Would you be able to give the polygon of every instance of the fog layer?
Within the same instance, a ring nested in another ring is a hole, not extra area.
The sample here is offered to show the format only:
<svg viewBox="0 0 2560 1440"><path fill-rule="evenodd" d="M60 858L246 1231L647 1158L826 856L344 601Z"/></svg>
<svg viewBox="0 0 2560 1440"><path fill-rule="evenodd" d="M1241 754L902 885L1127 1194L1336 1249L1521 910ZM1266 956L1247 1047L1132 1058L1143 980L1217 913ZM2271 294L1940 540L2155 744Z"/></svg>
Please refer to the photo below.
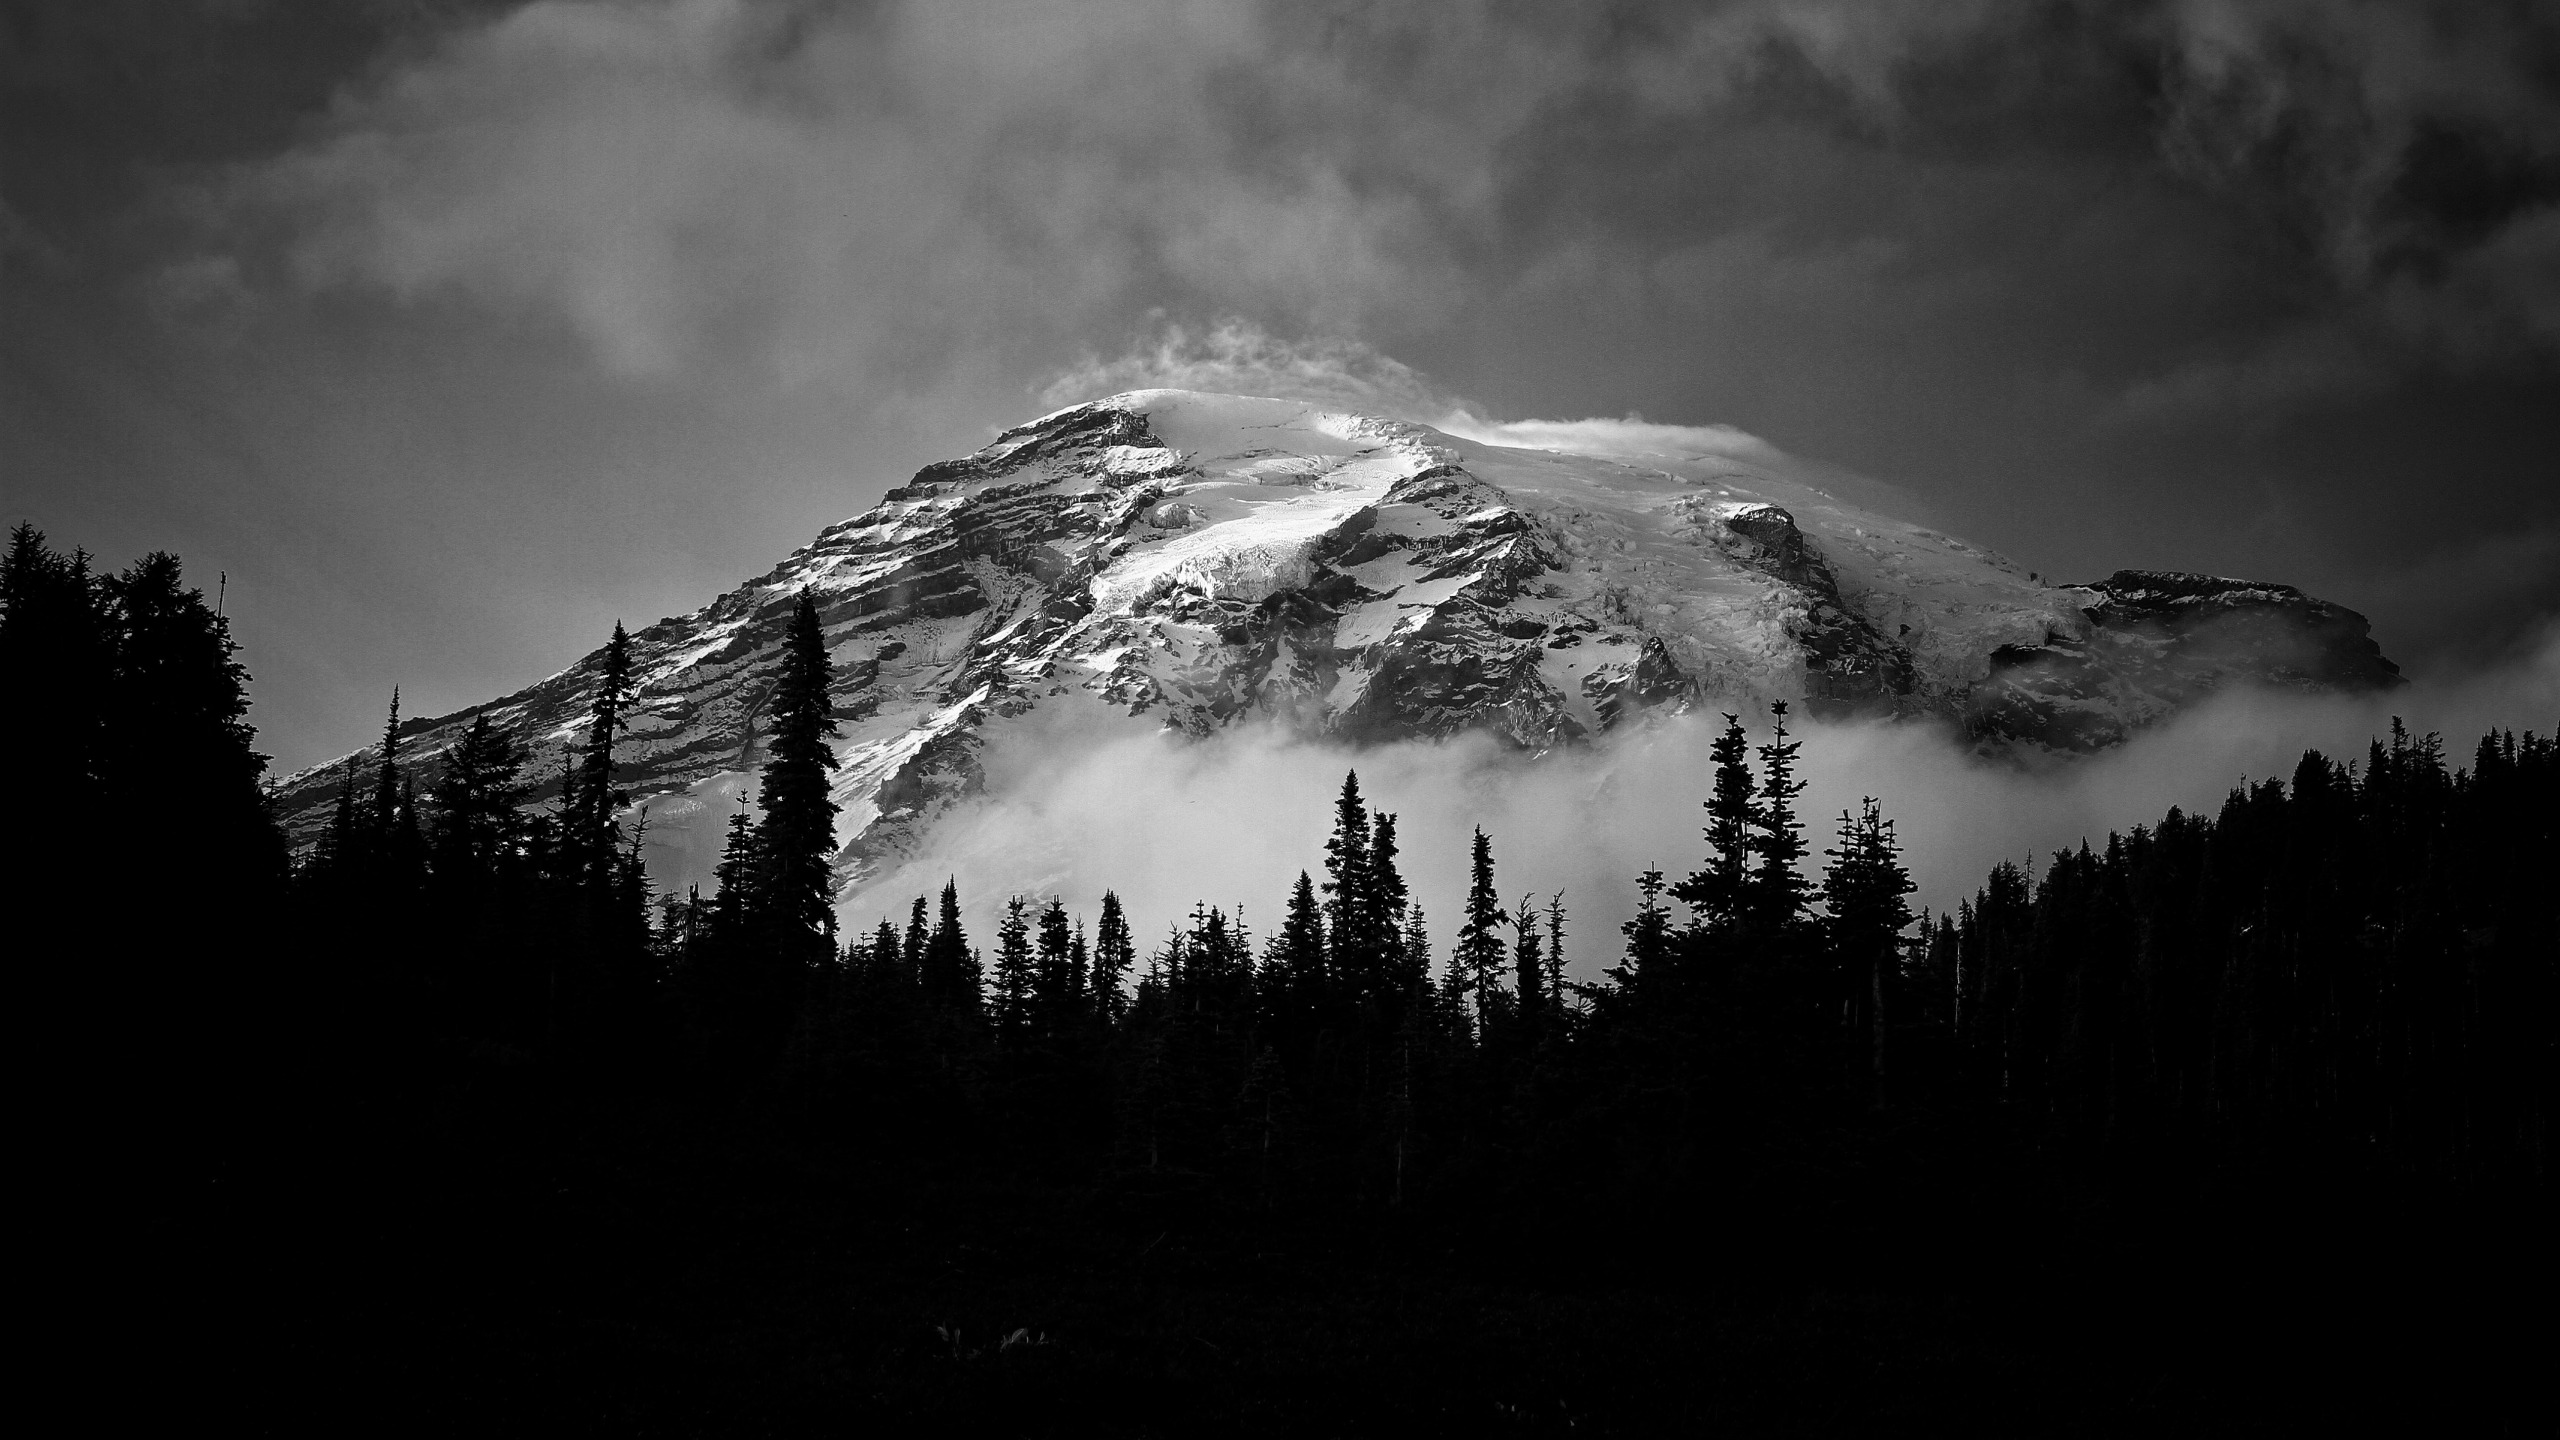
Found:
<svg viewBox="0 0 2560 1440"><path fill-rule="evenodd" d="M1355 769L1371 806L1398 814L1404 870L1442 952L1456 929L1471 830L1491 835L1505 904L1562 890L1573 919L1568 954L1584 975L1618 955L1618 925L1634 911L1636 874L1657 865L1675 879L1698 865L1708 743L1721 720L1712 704L1585 746L1532 756L1480 736L1352 749L1250 725L1197 741L1085 709L1033 716L994 737L986 752L987 794L949 815L922 853L845 896L845 922L865 927L956 876L974 936L986 940L1005 895L1058 896L1089 917L1106 887L1121 894L1142 934L1158 937L1198 902L1241 911L1258 934L1275 924L1289 884L1302 867L1322 879L1323 846L1344 772ZM2230 692L2097 758L2034 765L1977 756L1941 727L1914 723L1800 724L1803 813L1817 852L1831 844L1838 815L1873 794L1894 822L1924 904L1944 910L1970 894L1999 860L2041 863L2048 852L2156 820L2172 805L2211 813L2235 784L2290 774L2305 748L2356 760L2397 714L2417 732L2441 731L2456 762L2488 726L2551 731L2560 720L2560 628L2550 629L2515 665L2363 698L2310 698L2253 689ZM1768 739L1767 716L1749 714L1755 743Z"/></svg>

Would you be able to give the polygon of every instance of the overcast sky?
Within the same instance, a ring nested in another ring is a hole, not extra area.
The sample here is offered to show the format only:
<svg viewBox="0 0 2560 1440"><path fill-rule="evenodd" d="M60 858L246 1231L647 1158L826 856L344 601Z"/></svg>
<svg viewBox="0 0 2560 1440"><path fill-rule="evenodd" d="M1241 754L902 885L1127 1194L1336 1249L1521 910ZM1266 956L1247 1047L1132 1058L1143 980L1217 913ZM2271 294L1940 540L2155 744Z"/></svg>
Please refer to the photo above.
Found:
<svg viewBox="0 0 2560 1440"><path fill-rule="evenodd" d="M208 587L226 570L266 745L289 770L366 743L395 682L420 714L483 700L560 668L610 629L696 608L907 476L1059 401L1160 377L1325 393L1409 414L1714 424L1902 487L1909 510L2066 580L2138 565L2286 580L2369 613L2388 652L2421 671L2495 659L2560 605L2560 20L2548 4L2170 3L1370 3L1090 0L1072 4L353 0L21 0L0 11L0 510L116 564L167 547Z"/></svg>

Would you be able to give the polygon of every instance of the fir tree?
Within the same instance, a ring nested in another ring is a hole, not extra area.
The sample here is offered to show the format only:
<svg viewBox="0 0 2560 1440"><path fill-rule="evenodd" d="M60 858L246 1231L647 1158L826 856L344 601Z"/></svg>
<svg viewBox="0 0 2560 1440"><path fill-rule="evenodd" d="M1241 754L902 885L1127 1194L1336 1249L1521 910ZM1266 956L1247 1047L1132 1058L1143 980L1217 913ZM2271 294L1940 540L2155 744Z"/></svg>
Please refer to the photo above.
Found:
<svg viewBox="0 0 2560 1440"><path fill-rule="evenodd" d="M1324 921L1310 876L1303 869L1298 876L1274 941L1274 1008L1286 1026L1305 1027L1313 1024L1326 994Z"/></svg>
<svg viewBox="0 0 2560 1440"><path fill-rule="evenodd" d="M1740 919L1749 885L1751 842L1762 813L1748 759L1748 741L1737 715L1726 714L1726 724L1710 748L1713 776L1709 798L1704 803L1709 816L1704 832L1708 853L1706 864L1671 889L1672 896L1692 909L1696 924L1709 931L1727 930Z"/></svg>
<svg viewBox="0 0 2560 1440"><path fill-rule="evenodd" d="M6 557L0 557L0 673L32 694L40 687L44 703L0 703L0 732L10 755L44 758L17 778L17 802L28 814L45 816L54 843L28 847L24 877L31 893L50 893L76 876L98 842L90 832L103 824L102 792L112 765L105 727L115 650L101 592L84 554L58 555L33 525L22 523L13 528Z"/></svg>
<svg viewBox="0 0 2560 1440"><path fill-rule="evenodd" d="M936 925L927 943L923 960L927 994L945 1011L973 1020L983 1014L983 975L981 963L969 946L961 917L955 878L948 880L941 894Z"/></svg>
<svg viewBox="0 0 2560 1440"><path fill-rule="evenodd" d="M1484 1024L1497 1006L1500 993L1498 977L1504 961L1505 946L1501 934L1510 919L1500 906L1493 878L1494 868L1489 838L1478 827L1472 839L1471 878L1464 911L1465 916L1453 952L1452 963L1466 990L1475 996L1478 1022Z"/></svg>
<svg viewBox="0 0 2560 1440"><path fill-rule="evenodd" d="M400 689L395 685L391 696L377 770L371 815L371 824L376 835L387 840L397 820L403 772L399 763Z"/></svg>
<svg viewBox="0 0 2560 1440"><path fill-rule="evenodd" d="M1334 998L1347 1002L1361 998L1368 990L1377 957L1373 934L1376 899L1371 873L1372 855L1370 818L1358 788L1356 772L1348 772L1337 799L1335 829L1326 842L1328 880L1322 886L1327 898L1329 979Z"/></svg>
<svg viewBox="0 0 2560 1440"><path fill-rule="evenodd" d="M1791 932L1801 924L1809 908L1810 884L1799 868L1808 850L1793 804L1806 786L1793 775L1800 742L1792 740L1786 727L1787 705L1773 701L1772 741L1757 748L1763 770L1751 822L1752 869L1746 882L1744 909L1757 929L1772 934Z"/></svg>
<svg viewBox="0 0 2560 1440"><path fill-rule="evenodd" d="M1372 810L1370 858L1368 868L1370 899L1366 929L1370 950L1376 956L1368 999L1389 1023L1402 1006L1413 979L1402 967L1399 934L1405 909L1409 903L1407 886L1398 866L1397 816Z"/></svg>
<svg viewBox="0 0 2560 1440"><path fill-rule="evenodd" d="M1630 1005L1647 1007L1661 1003L1671 983L1674 942L1669 913L1660 902L1665 889L1663 873L1659 868L1648 868L1638 876L1639 907L1635 915L1620 926L1626 944L1622 963L1603 972Z"/></svg>
<svg viewBox="0 0 2560 1440"><path fill-rule="evenodd" d="M1035 990L1034 964L1025 899L1019 895L1009 898L998 928L998 947L995 971L995 1018L998 1041L1006 1050L1018 1052L1027 1044Z"/></svg>
<svg viewBox="0 0 2560 1440"><path fill-rule="evenodd" d="M360 866L364 845L356 796L357 757L349 755L345 762L332 816L323 831L305 877L329 886L345 887L355 867Z"/></svg>
<svg viewBox="0 0 2560 1440"><path fill-rule="evenodd" d="M898 954L908 984L916 986L925 993L931 993L932 984L928 977L927 960L931 931L929 923L929 901L920 894L913 901L908 922Z"/></svg>
<svg viewBox="0 0 2560 1440"><path fill-rule="evenodd" d="M1400 947L1405 968L1418 984L1427 984L1432 968L1432 949L1426 915L1419 905L1408 907L1400 937Z"/></svg>
<svg viewBox="0 0 2560 1440"><path fill-rule="evenodd" d="M1096 1014L1108 1025L1117 1025L1128 1007L1126 980L1135 961L1133 937L1117 892L1106 891L1102 899L1094 937L1093 982Z"/></svg>
<svg viewBox="0 0 2560 1440"><path fill-rule="evenodd" d="M1822 886L1842 1024L1850 1042L1849 1073L1874 1105L1883 1104L1886 982L1895 967L1901 933L1913 920L1904 897L1916 888L1900 861L1890 821L1882 818L1877 801L1869 796L1856 817L1842 813L1839 845L1830 850Z"/></svg>
<svg viewBox="0 0 2560 1440"><path fill-rule="evenodd" d="M759 847L764 868L758 889L777 942L806 951L806 937L829 930L833 914L832 876L837 808L831 797L828 776L838 763L828 740L838 733L830 698L832 669L814 600L804 588L795 604L784 642L782 664L770 708L772 728L770 755L760 781L764 810Z"/></svg>
<svg viewBox="0 0 2560 1440"><path fill-rule="evenodd" d="M1519 1016L1525 1029L1533 1039L1542 1032L1548 1006L1548 994L1539 915L1533 894L1524 896L1513 915L1516 931L1514 950L1514 991Z"/></svg>
<svg viewBox="0 0 2560 1440"><path fill-rule="evenodd" d="M105 1122L123 1146L197 1162L228 1109L248 1102L232 1088L239 1052L285 1038L268 1030L278 1007L308 1004L308 997L274 991L273 913L287 871L284 848L260 783L267 759L254 748L247 683L228 624L184 578L177 557L156 551L104 582L91 579L85 555L38 566L33 531L12 540L7 581L12 651L23 638L71 665L69 673L7 676L17 690L0 710L34 708L48 713L32 723L66 742L64 751L27 751L19 757L32 771L61 770L13 798L89 799L88 814L44 814L51 832L12 881L81 919L81 937L52 960L83 971L63 983L111 989L27 1012L66 1022L107 1024L95 1052L79 1056L79 1069L136 1106ZM183 935L129 922L136 917L215 920ZM399 937L403 916L367 915L355 923L382 926L364 938ZM180 858L150 847L183 836ZM112 909L119 895L139 912Z"/></svg>
<svg viewBox="0 0 2560 1440"><path fill-rule="evenodd" d="M1077 963L1070 919L1061 899L1055 896L1037 914L1037 958L1034 981L1034 1016L1041 1038L1054 1041L1071 1027L1083 1002L1081 966Z"/></svg>
<svg viewBox="0 0 2560 1440"><path fill-rule="evenodd" d="M1570 986L1565 977L1565 955L1564 944L1566 913L1562 903L1563 891L1559 890L1552 896L1545 910L1546 930L1546 946L1543 960L1546 978L1546 992L1553 1010L1561 1017L1574 1008L1566 1002Z"/></svg>
<svg viewBox="0 0 2560 1440"><path fill-rule="evenodd" d="M873 985L884 990L901 990L912 984L912 970L904 963L904 949L898 929L887 916L883 915L869 943L866 969Z"/></svg>
<svg viewBox="0 0 2560 1440"><path fill-rule="evenodd" d="M1075 919L1068 950L1068 982L1074 1008L1074 1018L1080 1021L1088 1017L1094 1002L1092 952L1083 920L1079 914Z"/></svg>
<svg viewBox="0 0 2560 1440"><path fill-rule="evenodd" d="M522 828L519 812L524 790L519 777L525 758L522 748L492 726L485 713L476 716L460 741L447 748L431 792L430 855L437 878L449 888L484 886L492 881L514 846Z"/></svg>
<svg viewBox="0 0 2560 1440"><path fill-rule="evenodd" d="M574 791L564 773L563 814L567 855L573 872L585 883L601 886L609 882L613 856L618 848L613 816L627 798L614 788L614 746L627 727L632 685L628 635L618 621L603 654L590 704L588 736L576 759Z"/></svg>
<svg viewBox="0 0 2560 1440"><path fill-rule="evenodd" d="M722 857L715 867L716 891L712 909L715 929L727 941L737 945L747 944L752 937L755 906L754 878L762 868L759 830L749 818L746 798L742 795L728 824Z"/></svg>

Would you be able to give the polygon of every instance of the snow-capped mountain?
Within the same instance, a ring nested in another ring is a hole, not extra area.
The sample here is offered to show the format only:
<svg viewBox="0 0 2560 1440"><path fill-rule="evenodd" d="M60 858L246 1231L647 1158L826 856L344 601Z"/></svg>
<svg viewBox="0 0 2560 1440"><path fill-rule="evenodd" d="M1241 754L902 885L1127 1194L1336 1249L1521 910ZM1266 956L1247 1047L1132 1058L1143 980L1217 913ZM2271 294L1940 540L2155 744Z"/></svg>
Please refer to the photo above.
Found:
<svg viewBox="0 0 2560 1440"><path fill-rule="evenodd" d="M1939 716L1989 747L2100 748L2231 681L2350 690L2398 684L2359 615L2281 585L2132 570L2091 585L2052 585L1965 541L1862 509L1769 466L1718 457L1624 459L1477 444L1427 427L1281 400L1150 389L1071 407L1007 432L970 457L929 466L867 513L830 527L768 574L631 636L640 699L619 776L655 819L674 820L750 789L786 617L802 589L815 593L838 670L840 871L853 880L912 848L942 811L980 784L979 749L992 734L1041 707L1098 706L1201 734L1253 714L1359 742L1487 729L1531 749L1570 745L1654 710L1784 698L1815 715ZM428 763L480 712L533 747L539 777L582 732L599 653L516 695L402 727L407 754ZM330 810L343 761L284 780L278 803L298 841L312 838Z"/></svg>

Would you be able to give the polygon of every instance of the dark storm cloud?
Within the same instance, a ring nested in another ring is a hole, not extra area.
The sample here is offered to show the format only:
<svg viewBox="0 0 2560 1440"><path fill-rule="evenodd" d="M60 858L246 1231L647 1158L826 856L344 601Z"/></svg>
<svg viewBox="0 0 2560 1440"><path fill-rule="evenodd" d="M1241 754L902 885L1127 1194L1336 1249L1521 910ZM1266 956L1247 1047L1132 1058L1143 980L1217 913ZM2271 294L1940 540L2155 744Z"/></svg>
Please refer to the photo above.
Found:
<svg viewBox="0 0 2560 1440"><path fill-rule="evenodd" d="M553 0L510 6L238 4L72 5L11 11L7 278L62 347L112 346L84 397L107 432L133 372L257 441L258 463L299 480L241 479L222 500L252 525L260 486L398 509L450 559L473 522L426 513L460 463L493 536L613 503L653 518L620 552L682 533L699 553L613 603L675 611L869 497L810 479L832 466L870 488L1061 395L1156 378L1373 397L1407 413L1463 402L1477 417L1646 415L1704 435L1710 423L1911 485L1955 527L2051 573L2155 563L2268 574L2377 610L2394 652L2479 648L2477 630L2519 634L2553 604L2548 401L2560 345L2560 30L2534 5L1763 0L1721 4L1266 4L1237 0L864 4ZM493 608L552 608L561 589L598 594L609 559L564 536L537 585L491 559L465 583ZM10 398L79 449L57 353L20 336ZM134 485L136 506L200 481L46 459L41 484ZM372 428L273 439L297 386ZM2494 599L2450 605L2427 582L2475 553L2505 578ZM651 426L696 448L653 473ZM458 668L455 701L500 685ZM2418 528L2396 509L2415 490L2431 505Z"/></svg>
<svg viewBox="0 0 2560 1440"><path fill-rule="evenodd" d="M1736 3L1722 6L1267 6L1232 0L850 6L538 0L351 86L301 144L227 175L217 201L235 223L281 222L284 266L304 285L370 284L409 299L444 289L556 313L617 370L645 374L744 355L782 381L872 379L1087 335L1144 303L1244 313L1301 332L1430 331L1493 295L1668 308L1712 324L1751 309L1836 331L1860 315L1941 311L2012 278L2016 258L1971 209L2074 204L2079 175L2184 183L2256 227L2241 240L2300 252L2291 311L2265 335L2187 337L2208 354L2129 379L2127 414L2154 414L2223 397L2288 398L2374 384L2376 366L2508 363L2560 340L2560 118L2549 90L2554 38L2526 7Z"/></svg>

